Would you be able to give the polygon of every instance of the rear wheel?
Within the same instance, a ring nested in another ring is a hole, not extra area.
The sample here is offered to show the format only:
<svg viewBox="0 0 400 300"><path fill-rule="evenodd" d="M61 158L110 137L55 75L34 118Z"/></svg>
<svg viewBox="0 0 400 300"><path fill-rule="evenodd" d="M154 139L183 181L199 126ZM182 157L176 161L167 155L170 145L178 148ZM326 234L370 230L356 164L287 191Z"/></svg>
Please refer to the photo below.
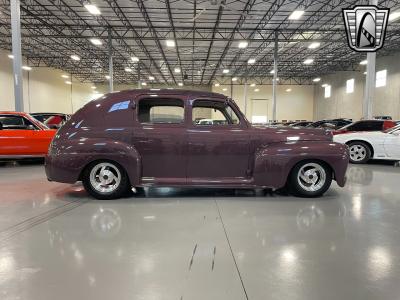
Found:
<svg viewBox="0 0 400 300"><path fill-rule="evenodd" d="M297 164L293 169L290 175L289 182L289 188L292 193L297 196L304 197L317 197L323 195L327 191L331 184L332 180L332 172L330 168L325 164L321 162L317 161L305 161Z"/></svg>
<svg viewBox="0 0 400 300"><path fill-rule="evenodd" d="M121 197L128 191L129 187L129 181L126 173L124 169L116 163L107 161L99 161L89 165L85 170L82 177L82 181L85 188L88 193L94 197L102 200L115 199Z"/></svg>
<svg viewBox="0 0 400 300"><path fill-rule="evenodd" d="M360 141L353 141L355 142L351 142L347 145L349 146L350 158L350 162L356 164L362 164L367 162L371 157L371 150L369 146L365 143Z"/></svg>

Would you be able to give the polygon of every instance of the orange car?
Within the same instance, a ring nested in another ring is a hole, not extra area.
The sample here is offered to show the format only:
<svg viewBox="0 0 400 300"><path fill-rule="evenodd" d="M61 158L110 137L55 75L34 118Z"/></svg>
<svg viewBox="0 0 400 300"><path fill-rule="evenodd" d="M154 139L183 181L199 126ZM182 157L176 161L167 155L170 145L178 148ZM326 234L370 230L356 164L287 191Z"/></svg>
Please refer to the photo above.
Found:
<svg viewBox="0 0 400 300"><path fill-rule="evenodd" d="M0 112L0 158L19 158L44 157L47 153L49 145L57 130L50 129L45 125L32 117L29 114L21 112Z"/></svg>

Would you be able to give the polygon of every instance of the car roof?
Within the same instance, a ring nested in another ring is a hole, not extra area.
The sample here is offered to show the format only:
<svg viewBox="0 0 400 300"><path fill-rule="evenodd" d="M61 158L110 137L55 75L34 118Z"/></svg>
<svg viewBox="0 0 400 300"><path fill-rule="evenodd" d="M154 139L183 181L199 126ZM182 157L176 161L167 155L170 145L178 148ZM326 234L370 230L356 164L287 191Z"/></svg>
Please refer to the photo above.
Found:
<svg viewBox="0 0 400 300"><path fill-rule="evenodd" d="M41 113L42 112L38 112L34 113L29 113L33 116L42 115L67 115L64 113L53 113L49 112L51 113L47 112Z"/></svg>
<svg viewBox="0 0 400 300"><path fill-rule="evenodd" d="M217 98L225 99L228 97L222 94L205 91L195 90L172 89L159 89L153 88L155 89L135 89L119 91L106 94L104 97L109 97L113 95L121 95L125 94L131 96L149 95L160 94L160 96L167 95L174 95L187 96L195 98L200 98L204 97Z"/></svg>
<svg viewBox="0 0 400 300"><path fill-rule="evenodd" d="M29 114L24 112L8 111L0 111L0 114L7 115L14 115L25 116Z"/></svg>

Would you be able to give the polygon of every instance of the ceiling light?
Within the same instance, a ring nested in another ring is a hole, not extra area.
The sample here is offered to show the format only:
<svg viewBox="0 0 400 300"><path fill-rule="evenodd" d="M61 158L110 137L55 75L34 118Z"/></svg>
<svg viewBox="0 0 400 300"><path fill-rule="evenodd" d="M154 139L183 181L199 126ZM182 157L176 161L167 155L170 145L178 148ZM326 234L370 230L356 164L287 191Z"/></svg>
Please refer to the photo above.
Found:
<svg viewBox="0 0 400 300"><path fill-rule="evenodd" d="M70 81L65 81L66 84L71 85L73 83Z"/></svg>
<svg viewBox="0 0 400 300"><path fill-rule="evenodd" d="M318 77L316 78L315 79L314 77L313 82L318 82L322 79Z"/></svg>
<svg viewBox="0 0 400 300"><path fill-rule="evenodd" d="M71 55L70 58L76 61L79 61L80 59L80 57L76 55Z"/></svg>
<svg viewBox="0 0 400 300"><path fill-rule="evenodd" d="M257 85L254 83L253 83L249 86L254 87Z"/></svg>
<svg viewBox="0 0 400 300"><path fill-rule="evenodd" d="M253 90L256 92L259 92L259 89L257 88Z"/></svg>
<svg viewBox="0 0 400 300"><path fill-rule="evenodd" d="M102 41L99 39L95 38L91 38L90 41L92 44L97 46L102 45Z"/></svg>
<svg viewBox="0 0 400 300"><path fill-rule="evenodd" d="M166 46L169 47L175 47L175 41L173 40L166 40Z"/></svg>
<svg viewBox="0 0 400 300"><path fill-rule="evenodd" d="M309 58L310 59L306 59L303 63L309 65L307 64L311 64L315 61L313 59Z"/></svg>
<svg viewBox="0 0 400 300"><path fill-rule="evenodd" d="M292 90L293 89L290 88L286 89L286 92L291 92Z"/></svg>
<svg viewBox="0 0 400 300"><path fill-rule="evenodd" d="M179 81L178 86L183 86L183 84L184 83L180 82Z"/></svg>
<svg viewBox="0 0 400 300"><path fill-rule="evenodd" d="M131 57L131 60L134 62L138 62L139 60L139 58L135 56Z"/></svg>
<svg viewBox="0 0 400 300"><path fill-rule="evenodd" d="M292 12L288 18L290 20L297 20L301 18L301 17L304 13L304 11L302 10L296 10Z"/></svg>
<svg viewBox="0 0 400 300"><path fill-rule="evenodd" d="M147 83L146 82L142 82L141 85L143 86L147 86Z"/></svg>
<svg viewBox="0 0 400 300"><path fill-rule="evenodd" d="M362 74L367 75L367 72L366 71Z"/></svg>
<svg viewBox="0 0 400 300"><path fill-rule="evenodd" d="M219 87L221 85L219 83L215 83L215 87Z"/></svg>
<svg viewBox="0 0 400 300"><path fill-rule="evenodd" d="M307 47L310 49L315 49L319 47L320 45L320 43L318 42L314 42L312 43Z"/></svg>
<svg viewBox="0 0 400 300"><path fill-rule="evenodd" d="M61 77L66 79L70 77L69 76L65 74L64 74L62 75L61 76Z"/></svg>
<svg viewBox="0 0 400 300"><path fill-rule="evenodd" d="M238 47L238 48L242 49L247 48L248 44L248 42L246 41L241 41L243 42L239 42Z"/></svg>
<svg viewBox="0 0 400 300"><path fill-rule="evenodd" d="M273 69L269 72L272 74L276 73L275 72L275 70Z"/></svg>
<svg viewBox="0 0 400 300"><path fill-rule="evenodd" d="M181 71L181 69L179 68L175 68L174 71L176 73L180 73Z"/></svg>
<svg viewBox="0 0 400 300"><path fill-rule="evenodd" d="M325 83L325 84L320 85L323 87L327 87L329 85Z"/></svg>
<svg viewBox="0 0 400 300"><path fill-rule="evenodd" d="M83 6L90 12L88 13L90 13L94 15L100 15L101 13L99 9L98 9L96 5L91 4L87 4Z"/></svg>
<svg viewBox="0 0 400 300"><path fill-rule="evenodd" d="M29 71L33 69L32 68L28 66L22 66L22 69Z"/></svg>
<svg viewBox="0 0 400 300"><path fill-rule="evenodd" d="M364 60L360 62L360 65L367 65L368 61L366 60Z"/></svg>
<svg viewBox="0 0 400 300"><path fill-rule="evenodd" d="M132 72L132 69L129 67L125 67L124 71L125 70L127 72Z"/></svg>
<svg viewBox="0 0 400 300"><path fill-rule="evenodd" d="M224 69L223 72L224 74L228 74L229 73L229 69Z"/></svg>
<svg viewBox="0 0 400 300"><path fill-rule="evenodd" d="M8 58L13 59L14 57L11 53L10 55L9 53Z"/></svg>
<svg viewBox="0 0 400 300"><path fill-rule="evenodd" d="M92 87L90 88L95 90L96 88L96 86L90 86Z"/></svg>
<svg viewBox="0 0 400 300"><path fill-rule="evenodd" d="M391 22L397 20L399 17L400 19L400 11L394 11L396 12L392 12L389 16L389 22Z"/></svg>
<svg viewBox="0 0 400 300"><path fill-rule="evenodd" d="M224 88L221 90L226 91L227 91L227 88Z"/></svg>
<svg viewBox="0 0 400 300"><path fill-rule="evenodd" d="M248 64L253 64L257 61L253 58L252 58L248 60Z"/></svg>
<svg viewBox="0 0 400 300"><path fill-rule="evenodd" d="M148 78L149 80L153 80L156 79L152 76L149 76Z"/></svg>
<svg viewBox="0 0 400 300"><path fill-rule="evenodd" d="M232 80L233 82L237 81L238 78L237 77L233 77Z"/></svg>
<svg viewBox="0 0 400 300"><path fill-rule="evenodd" d="M105 75L105 78L108 80L110 80L110 76L109 75Z"/></svg>

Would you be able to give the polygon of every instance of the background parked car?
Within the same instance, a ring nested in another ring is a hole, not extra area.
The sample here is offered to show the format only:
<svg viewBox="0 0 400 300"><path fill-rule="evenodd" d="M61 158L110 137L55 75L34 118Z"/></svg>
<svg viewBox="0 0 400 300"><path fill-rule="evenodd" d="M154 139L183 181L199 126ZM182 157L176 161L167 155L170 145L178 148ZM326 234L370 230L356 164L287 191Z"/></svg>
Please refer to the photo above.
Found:
<svg viewBox="0 0 400 300"><path fill-rule="evenodd" d="M307 126L307 127L312 128L325 128L333 130L338 129L342 127L352 123L352 120L350 119L331 119L329 120L322 120L314 122Z"/></svg>
<svg viewBox="0 0 400 300"><path fill-rule="evenodd" d="M361 120L345 126L339 129L332 132L334 135L352 132L369 131L380 131L389 129L396 126L396 122L389 120Z"/></svg>
<svg viewBox="0 0 400 300"><path fill-rule="evenodd" d="M314 122L310 121L299 121L301 122L296 122L289 125L291 127L306 127Z"/></svg>
<svg viewBox="0 0 400 300"><path fill-rule="evenodd" d="M63 125L70 117L71 116L66 114L60 113L32 113L31 116L48 126L50 128L57 129Z"/></svg>

